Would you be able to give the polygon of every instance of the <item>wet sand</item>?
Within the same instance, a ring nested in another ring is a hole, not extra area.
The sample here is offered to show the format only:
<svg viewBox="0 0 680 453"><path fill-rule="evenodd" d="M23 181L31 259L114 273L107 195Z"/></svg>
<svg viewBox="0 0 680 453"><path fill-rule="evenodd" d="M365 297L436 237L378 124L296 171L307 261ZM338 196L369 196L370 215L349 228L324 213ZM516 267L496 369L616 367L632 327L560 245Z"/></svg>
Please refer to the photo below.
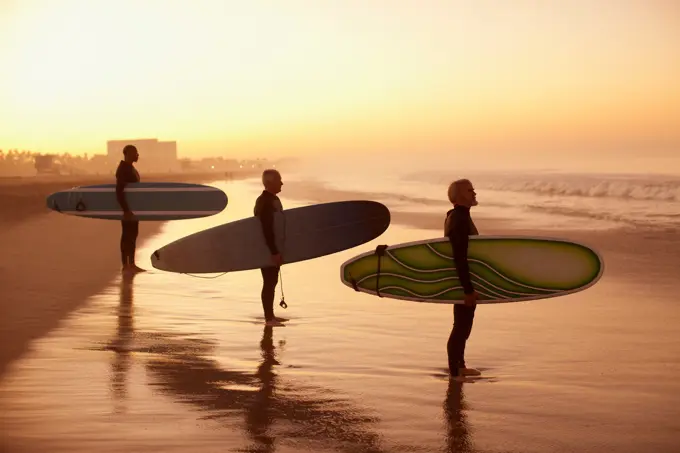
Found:
<svg viewBox="0 0 680 453"><path fill-rule="evenodd" d="M45 199L49 194L69 187L111 183L111 176L88 175L81 177L60 177L8 178L0 179L0 230L0 247L3 257L0 263L0 287L3 293L0 302L0 378L4 373L8 365L26 351L31 340L38 338L55 328L66 315L104 287L120 269L120 223L106 220L77 218L56 213L46 208ZM207 183L225 178L216 174L183 174L163 175L143 175L145 182L164 181ZM162 222L143 222L140 226L138 246L142 246L147 239L159 232ZM234 173L233 179L252 177L252 172Z"/></svg>
<svg viewBox="0 0 680 453"><path fill-rule="evenodd" d="M4 293L0 307L2 319L0 327L0 377L11 361L25 352L30 340L40 337L56 326L62 318L103 287L119 269L119 223L95 219L80 219L51 212L43 206L46 195L65 187L106 183L109 177L88 177L84 178L45 178L37 181L29 178L0 180L0 206L10 215L3 215L1 222L0 248L4 251L0 279ZM680 264L680 234L667 233L659 235L642 234L630 229L615 231L588 231L578 230L536 231L513 227L512 219L474 218L482 234L511 234L557 236L585 243L612 258L607 260L605 272L617 278L634 278L638 275L653 276L655 282L669 286L675 282ZM286 183L282 198L310 203L362 199L379 200L389 205L391 199L404 199L390 194L330 189L319 183L293 181ZM442 214L392 210L392 223L431 232L432 237L440 236L447 203L441 202ZM140 229L139 246L159 232L162 222L144 222ZM177 182L210 183L216 176L209 174L174 176ZM144 181L164 181L170 177L163 175L150 175ZM246 173L241 177L257 184L257 179Z"/></svg>
<svg viewBox="0 0 680 453"><path fill-rule="evenodd" d="M602 251L608 268L601 282L587 291L545 302L480 307L468 349L469 362L484 371L484 380L453 386L445 379L445 344L451 324L451 307L381 299L353 292L338 282L337 267L345 260L374 246L439 236L442 220L440 215L394 210L393 224L383 236L363 247L285 268L286 311L276 306L277 314L290 319L283 328L263 328L257 272L236 273L209 280L154 271L125 280L118 272L118 229L104 221L86 221L50 213L5 230L1 245L19 265L1 267L3 287L9 285L12 302L3 301L3 331L10 328L2 343L14 359L0 378L0 445L10 452L235 451L261 452L326 451L454 451L473 452L612 451L630 453L646 448L662 452L675 451L680 419L677 376L680 346L675 327L680 320L671 285L677 245L670 235L642 237L634 232L532 231L513 228L511 219L476 218L480 231L580 238ZM226 185L231 203L225 212L212 218L168 223L140 229L145 238L138 251L143 266L154 249L191 232L250 215L258 187L257 180ZM280 197L288 208L311 202L373 197L351 192L299 190L289 181ZM59 232L59 242L45 232Z"/></svg>

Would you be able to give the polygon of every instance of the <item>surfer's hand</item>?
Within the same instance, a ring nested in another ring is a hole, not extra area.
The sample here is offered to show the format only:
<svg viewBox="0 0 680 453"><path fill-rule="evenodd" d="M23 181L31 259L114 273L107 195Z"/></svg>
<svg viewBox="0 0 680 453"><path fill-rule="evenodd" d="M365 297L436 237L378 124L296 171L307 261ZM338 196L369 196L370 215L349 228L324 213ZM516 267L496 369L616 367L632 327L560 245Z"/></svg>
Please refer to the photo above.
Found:
<svg viewBox="0 0 680 453"><path fill-rule="evenodd" d="M123 216L123 220L130 221L130 220L134 220L134 216L133 212L128 210L129 211L124 211Z"/></svg>
<svg viewBox="0 0 680 453"><path fill-rule="evenodd" d="M474 306L478 297L477 293L473 289L473 292L469 294L466 294L464 298L464 304L467 306Z"/></svg>
<svg viewBox="0 0 680 453"><path fill-rule="evenodd" d="M273 263L277 266L281 266L282 264L282 259L281 254L275 254L271 256L272 260Z"/></svg>

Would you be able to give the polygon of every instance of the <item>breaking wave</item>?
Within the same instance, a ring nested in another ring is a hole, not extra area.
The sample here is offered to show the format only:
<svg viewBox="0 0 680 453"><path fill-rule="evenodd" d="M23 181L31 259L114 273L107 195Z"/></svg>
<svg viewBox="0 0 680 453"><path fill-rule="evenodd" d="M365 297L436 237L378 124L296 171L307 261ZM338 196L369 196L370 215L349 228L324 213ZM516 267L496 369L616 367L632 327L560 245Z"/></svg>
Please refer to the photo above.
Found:
<svg viewBox="0 0 680 453"><path fill-rule="evenodd" d="M527 193L549 196L602 198L610 198L632 200L643 200L669 202L680 202L680 178L676 178L656 176L643 177L637 176L585 175L552 174L544 175L494 174L485 173L470 176L478 189ZM447 184L450 179L450 175L431 173L412 173L404 178L408 180L416 180L430 183Z"/></svg>

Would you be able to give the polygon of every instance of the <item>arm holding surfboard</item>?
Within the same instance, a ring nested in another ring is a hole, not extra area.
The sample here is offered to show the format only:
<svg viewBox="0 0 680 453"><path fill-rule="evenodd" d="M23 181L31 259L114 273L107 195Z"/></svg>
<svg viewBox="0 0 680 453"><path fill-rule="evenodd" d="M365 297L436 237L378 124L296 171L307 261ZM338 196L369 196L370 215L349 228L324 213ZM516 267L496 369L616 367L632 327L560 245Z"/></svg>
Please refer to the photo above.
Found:
<svg viewBox="0 0 680 453"><path fill-rule="evenodd" d="M129 221L134 219L134 215L127 202L124 191L126 185L131 182L139 182L139 176L131 162L121 161L116 171L116 198L123 211L123 220Z"/></svg>
<svg viewBox="0 0 680 453"><path fill-rule="evenodd" d="M133 214L130 209L127 203L124 192L125 185L127 184L125 180L120 177L117 171L116 180L116 198L121 207L123 211L123 220L133 220Z"/></svg>
<svg viewBox="0 0 680 453"><path fill-rule="evenodd" d="M262 181L264 188L263 192L256 200L254 211L254 215L260 219L266 243L272 255L272 261L275 266L281 266L283 261L279 250L276 245L274 229L274 212L282 212L283 208L281 202L277 195L280 192L283 185L281 174L277 170L269 169L263 172L262 177Z"/></svg>
<svg viewBox="0 0 680 453"><path fill-rule="evenodd" d="M462 206L457 206L449 212L449 217L447 220L449 238L452 246L454 263L465 295L465 301L466 305L473 305L477 296L471 281L468 260L468 250L470 230L470 225L469 208Z"/></svg>
<svg viewBox="0 0 680 453"><path fill-rule="evenodd" d="M276 245L274 230L274 214L275 210L273 202L272 195L265 191L257 200L255 210L255 214L260 220L265 241L272 255L272 260L275 265L280 266L282 261L280 253Z"/></svg>

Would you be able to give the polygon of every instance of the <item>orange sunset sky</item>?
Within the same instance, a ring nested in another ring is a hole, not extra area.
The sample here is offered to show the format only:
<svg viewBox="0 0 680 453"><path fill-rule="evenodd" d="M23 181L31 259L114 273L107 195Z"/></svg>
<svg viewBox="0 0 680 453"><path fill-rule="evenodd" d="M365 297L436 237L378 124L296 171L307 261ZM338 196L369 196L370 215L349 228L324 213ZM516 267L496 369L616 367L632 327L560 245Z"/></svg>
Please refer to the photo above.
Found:
<svg viewBox="0 0 680 453"><path fill-rule="evenodd" d="M680 152L680 2L671 0L470 1L328 0L217 1L199 0L0 0L0 149L18 148L44 152L103 153L107 139L150 137L178 141L180 156L199 157L233 151L242 156L312 155L338 150L364 152L392 151L491 150L491 154L510 149L611 153L622 151L667 157Z"/></svg>

